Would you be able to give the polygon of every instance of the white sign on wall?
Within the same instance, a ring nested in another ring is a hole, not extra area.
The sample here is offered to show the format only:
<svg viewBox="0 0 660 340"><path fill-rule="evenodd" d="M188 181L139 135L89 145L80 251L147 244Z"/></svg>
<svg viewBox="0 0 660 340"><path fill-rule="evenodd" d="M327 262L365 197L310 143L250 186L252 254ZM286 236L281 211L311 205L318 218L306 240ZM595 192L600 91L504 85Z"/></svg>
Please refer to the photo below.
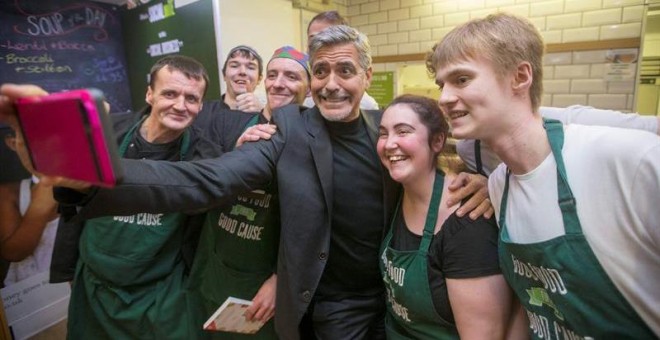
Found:
<svg viewBox="0 0 660 340"><path fill-rule="evenodd" d="M45 271L31 276L25 279L10 285L0 290L6 315L7 323L16 339L25 339L61 321L66 318L69 301L70 291L69 283L48 284L49 272Z"/></svg>
<svg viewBox="0 0 660 340"><path fill-rule="evenodd" d="M638 56L638 49L617 49L615 50L609 50L607 53L606 58L608 62L605 66L604 71L604 81L629 81L635 79Z"/></svg>

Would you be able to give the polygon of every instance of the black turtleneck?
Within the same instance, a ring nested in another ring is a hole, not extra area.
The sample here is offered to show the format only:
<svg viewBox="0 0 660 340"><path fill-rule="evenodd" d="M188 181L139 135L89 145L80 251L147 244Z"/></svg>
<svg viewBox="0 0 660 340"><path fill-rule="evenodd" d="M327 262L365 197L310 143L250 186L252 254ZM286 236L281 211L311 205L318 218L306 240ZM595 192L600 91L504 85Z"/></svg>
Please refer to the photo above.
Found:
<svg viewBox="0 0 660 340"><path fill-rule="evenodd" d="M326 122L332 143L333 155L333 199L331 243L326 267L317 291L318 296L364 295L373 295L382 291L382 279L379 272L378 257L383 231L383 188L380 162L377 156L374 144L369 137L364 121L361 117L351 122Z"/></svg>

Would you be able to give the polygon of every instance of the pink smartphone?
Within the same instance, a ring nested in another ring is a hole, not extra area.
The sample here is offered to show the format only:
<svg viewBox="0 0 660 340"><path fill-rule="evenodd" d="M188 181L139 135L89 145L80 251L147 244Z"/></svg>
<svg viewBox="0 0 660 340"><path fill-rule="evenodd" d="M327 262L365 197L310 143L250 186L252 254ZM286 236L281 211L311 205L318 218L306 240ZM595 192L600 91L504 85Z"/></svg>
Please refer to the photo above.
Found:
<svg viewBox="0 0 660 340"><path fill-rule="evenodd" d="M15 105L20 126L35 170L48 176L59 176L87 182L106 187L113 187L121 177L119 158L110 119L105 109L102 92L95 89L83 89L57 93L41 97L19 98Z"/></svg>

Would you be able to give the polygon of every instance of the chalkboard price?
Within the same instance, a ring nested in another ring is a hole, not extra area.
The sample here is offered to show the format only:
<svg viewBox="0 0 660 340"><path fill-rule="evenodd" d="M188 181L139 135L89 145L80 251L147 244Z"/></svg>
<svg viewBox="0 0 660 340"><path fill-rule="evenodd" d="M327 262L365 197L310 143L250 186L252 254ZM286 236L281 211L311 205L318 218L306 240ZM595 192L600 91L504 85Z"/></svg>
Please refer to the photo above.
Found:
<svg viewBox="0 0 660 340"><path fill-rule="evenodd" d="M131 107L130 93L128 89L128 84L121 23L121 9L110 5L88 1L58 0L45 2L38 0L14 0L0 2L0 82L35 83L52 92L72 89L93 87L102 90L110 102L113 111L124 111Z"/></svg>

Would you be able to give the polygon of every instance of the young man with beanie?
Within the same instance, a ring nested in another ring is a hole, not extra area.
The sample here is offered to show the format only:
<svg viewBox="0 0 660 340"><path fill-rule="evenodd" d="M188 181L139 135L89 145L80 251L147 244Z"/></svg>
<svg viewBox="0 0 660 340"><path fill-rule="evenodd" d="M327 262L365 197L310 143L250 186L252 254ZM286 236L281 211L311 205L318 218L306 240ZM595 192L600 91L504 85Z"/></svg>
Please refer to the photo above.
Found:
<svg viewBox="0 0 660 340"><path fill-rule="evenodd" d="M251 47L244 45L239 45L230 50L222 68L222 73L226 86L226 92L222 96L222 102L227 106L223 108L248 112L259 112L264 106L259 100L254 93L255 90L263 78L263 62L261 56Z"/></svg>
<svg viewBox="0 0 660 340"><path fill-rule="evenodd" d="M226 87L226 91L219 100L213 100L205 101L203 107L193 125L202 130L206 137L214 140L226 149L232 149L236 141L234 132L243 128L250 117L232 117L226 120L221 117L226 111L231 110L254 114L260 112L264 106L254 92L263 77L263 64L261 56L251 47L244 45L239 45L229 51L222 68L222 72ZM221 130L213 131L208 128L215 125Z"/></svg>

